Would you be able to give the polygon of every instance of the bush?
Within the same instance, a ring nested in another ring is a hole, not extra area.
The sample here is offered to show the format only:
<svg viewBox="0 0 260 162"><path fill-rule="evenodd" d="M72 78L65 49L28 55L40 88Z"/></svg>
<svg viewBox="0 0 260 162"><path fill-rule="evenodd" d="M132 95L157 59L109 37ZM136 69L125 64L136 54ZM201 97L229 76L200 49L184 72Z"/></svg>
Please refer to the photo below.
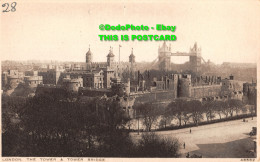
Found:
<svg viewBox="0 0 260 162"><path fill-rule="evenodd" d="M137 147L137 156L140 157L179 157L180 155L179 153L180 145L179 141L175 138L169 137L160 137L153 132L149 132L151 133L143 133L141 139L138 144Z"/></svg>

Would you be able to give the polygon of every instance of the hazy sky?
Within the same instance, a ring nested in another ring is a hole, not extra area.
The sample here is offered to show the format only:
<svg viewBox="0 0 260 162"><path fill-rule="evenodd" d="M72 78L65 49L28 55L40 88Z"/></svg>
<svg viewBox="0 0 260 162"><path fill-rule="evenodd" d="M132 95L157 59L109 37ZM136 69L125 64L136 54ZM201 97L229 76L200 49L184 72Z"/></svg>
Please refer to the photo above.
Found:
<svg viewBox="0 0 260 162"><path fill-rule="evenodd" d="M255 0L241 1L180 1L162 2L164 1L145 2L135 1L135 3L126 1L94 1L90 2L84 1L58 1L30 2L26 2L17 0L16 12L1 13L1 60L26 60L30 59L47 60L74 61L85 61L85 53L88 51L89 45L93 54L93 62L106 61L106 56L111 45L118 61L118 45L122 44L121 53L121 61L127 61L133 46L137 61L152 61L158 56L158 46L162 45L163 41L129 41L125 42L119 41L100 41L98 35L101 34L112 35L131 34L164 35L175 34L177 37L177 41L171 42L172 52L179 51L188 52L190 47L196 41L202 49L202 57L206 60L210 59L214 63L231 62L257 62L256 58L260 51L260 1ZM113 31L99 31L99 24L123 25L127 24L140 25L146 25L150 27L154 27L158 24L171 25L177 27L175 32L150 30L151 31L121 31L117 32ZM188 60L188 57L172 57L172 62L176 63L180 63Z"/></svg>

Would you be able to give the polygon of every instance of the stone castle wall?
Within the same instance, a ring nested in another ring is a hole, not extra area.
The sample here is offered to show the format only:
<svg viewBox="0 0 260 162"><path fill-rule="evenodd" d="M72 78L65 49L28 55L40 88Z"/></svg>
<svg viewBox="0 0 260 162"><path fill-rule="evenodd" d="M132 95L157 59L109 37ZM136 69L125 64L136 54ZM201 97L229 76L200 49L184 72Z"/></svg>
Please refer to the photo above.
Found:
<svg viewBox="0 0 260 162"><path fill-rule="evenodd" d="M155 92L143 93L136 94L132 94L136 97L135 102L140 103L150 102L159 101L170 100L174 99L174 91L159 91Z"/></svg>
<svg viewBox="0 0 260 162"><path fill-rule="evenodd" d="M202 98L207 97L220 96L221 94L221 85L206 85L204 86L199 86L191 87L190 93L190 97L195 98Z"/></svg>

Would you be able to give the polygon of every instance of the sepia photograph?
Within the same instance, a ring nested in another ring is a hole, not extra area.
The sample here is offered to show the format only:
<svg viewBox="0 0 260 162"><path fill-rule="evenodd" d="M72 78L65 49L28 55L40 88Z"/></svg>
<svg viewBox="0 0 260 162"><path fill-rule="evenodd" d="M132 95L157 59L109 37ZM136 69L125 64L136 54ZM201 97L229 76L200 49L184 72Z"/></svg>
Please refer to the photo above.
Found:
<svg viewBox="0 0 260 162"><path fill-rule="evenodd" d="M223 161L258 161L257 122L257 83L259 74L257 70L260 48L260 0L204 0L189 0L185 1L175 0L150 1L146 0L114 0L110 1L100 0L45 0L1 0L0 24L1 94L1 161L132 161L147 160L152 161L193 160L198 159Z"/></svg>

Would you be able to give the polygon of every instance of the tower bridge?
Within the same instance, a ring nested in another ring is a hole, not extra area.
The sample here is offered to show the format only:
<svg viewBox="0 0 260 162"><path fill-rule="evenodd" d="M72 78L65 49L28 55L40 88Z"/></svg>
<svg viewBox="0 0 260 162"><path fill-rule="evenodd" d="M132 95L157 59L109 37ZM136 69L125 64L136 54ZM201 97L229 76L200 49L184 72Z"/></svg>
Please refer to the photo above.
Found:
<svg viewBox="0 0 260 162"><path fill-rule="evenodd" d="M164 42L162 47L159 47L158 52L158 58L157 58L152 62L152 66L157 65L159 66L159 70L163 71L167 71L171 70L171 57L174 56L189 56L190 68L192 70L195 72L199 72L201 67L201 60L205 61L204 60L201 56L201 48L198 48L196 42L194 45L190 50L189 52L171 52L171 46L167 46L165 42Z"/></svg>

